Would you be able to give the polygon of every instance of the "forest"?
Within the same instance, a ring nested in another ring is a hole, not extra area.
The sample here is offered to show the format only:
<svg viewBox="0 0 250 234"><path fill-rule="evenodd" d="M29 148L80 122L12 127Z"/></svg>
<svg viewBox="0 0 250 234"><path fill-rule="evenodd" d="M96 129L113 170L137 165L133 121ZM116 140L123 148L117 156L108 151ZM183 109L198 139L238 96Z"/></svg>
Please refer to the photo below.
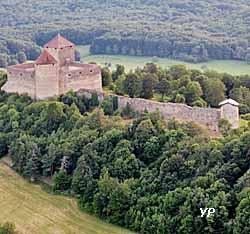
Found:
<svg viewBox="0 0 250 234"><path fill-rule="evenodd" d="M25 58L32 60L37 57L41 46L59 32L78 45L91 44L91 54L114 54L154 56L176 59L192 62L202 62L212 59L232 59L250 61L249 34L249 11L250 5L249 1L239 0L188 0L184 1L178 0L109 0L105 1L95 0L86 1L82 0L71 1L67 0L54 0L53 2L46 0L33 2L26 0L11 0L1 3L0 10L0 66L22 62Z"/></svg>
<svg viewBox="0 0 250 234"><path fill-rule="evenodd" d="M194 69L188 69L183 65L174 65L167 69L158 66L153 63L148 63L142 68L138 68L133 71L125 72L125 67L122 65L117 65L115 70L111 71L108 66L102 67L102 83L105 91L121 95L126 95L132 97L136 97L155 100L161 102L184 103L190 106L205 107L217 107L220 102L230 97L240 103L240 113L243 119L250 120L250 76L248 75L235 76L225 73L221 73L211 70L202 71Z"/></svg>
<svg viewBox="0 0 250 234"><path fill-rule="evenodd" d="M80 94L70 92L47 101L34 102L27 96L0 92L0 155L11 157L13 169L31 181L36 182L45 178L53 180L51 185L55 194L65 194L76 197L80 209L100 217L108 222L122 226L143 234L199 234L203 233L248 234L250 230L249 216L250 202L250 159L250 150L249 146L250 138L249 125L235 130L228 128L224 135L218 138L211 138L206 131L194 123L179 123L173 119L166 123L159 112L149 113L137 113L128 106L118 112L114 100L107 100L100 106L95 93L89 99ZM214 215L201 217L200 208L214 207L216 211ZM0 80L4 81L7 78L2 75Z"/></svg>

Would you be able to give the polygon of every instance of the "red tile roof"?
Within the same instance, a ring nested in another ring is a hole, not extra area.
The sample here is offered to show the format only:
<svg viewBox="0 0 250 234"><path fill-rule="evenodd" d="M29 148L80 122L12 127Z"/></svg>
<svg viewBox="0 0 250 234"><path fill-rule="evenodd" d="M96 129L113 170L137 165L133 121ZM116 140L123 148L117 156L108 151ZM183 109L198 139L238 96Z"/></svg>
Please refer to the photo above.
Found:
<svg viewBox="0 0 250 234"><path fill-rule="evenodd" d="M59 34L51 40L46 44L43 46L46 48L63 48L67 47L74 46L74 44L66 39L62 36Z"/></svg>
<svg viewBox="0 0 250 234"><path fill-rule="evenodd" d="M40 65L49 64L53 64L57 63L57 61L48 51L44 50L42 54L39 56L35 62L35 64Z"/></svg>

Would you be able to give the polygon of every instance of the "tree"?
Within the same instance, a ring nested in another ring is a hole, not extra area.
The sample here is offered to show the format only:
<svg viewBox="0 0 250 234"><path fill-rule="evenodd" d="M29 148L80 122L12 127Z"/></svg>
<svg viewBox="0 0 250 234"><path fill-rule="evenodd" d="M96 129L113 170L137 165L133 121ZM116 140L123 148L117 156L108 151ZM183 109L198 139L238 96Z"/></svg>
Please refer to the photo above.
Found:
<svg viewBox="0 0 250 234"><path fill-rule="evenodd" d="M28 161L26 167L25 165L24 174L25 174L29 176L31 181L33 182L37 180L41 174L41 159L39 157L39 153L40 155L37 145L33 144L31 154L31 156Z"/></svg>
<svg viewBox="0 0 250 234"><path fill-rule="evenodd" d="M71 185L71 178L67 173L65 170L61 170L55 174L53 178L53 184L54 182L53 187L54 191L66 191L70 189Z"/></svg>
<svg viewBox="0 0 250 234"><path fill-rule="evenodd" d="M182 76L189 75L190 73L187 69L185 65L174 65L170 67L169 72L171 76L172 76L174 80L176 80L182 77Z"/></svg>
<svg viewBox="0 0 250 234"><path fill-rule="evenodd" d="M115 81L119 78L119 76L123 75L124 73L125 75L125 67L126 66L117 64L116 66L116 70L112 73L112 80Z"/></svg>
<svg viewBox="0 0 250 234"><path fill-rule="evenodd" d="M142 90L142 81L140 77L135 73L130 72L130 73L127 74L125 79L123 83L124 90L129 96L133 98L139 96Z"/></svg>
<svg viewBox="0 0 250 234"><path fill-rule="evenodd" d="M103 109L105 115L113 115L114 112L113 101L110 97L105 97L103 101L101 106Z"/></svg>
<svg viewBox="0 0 250 234"><path fill-rule="evenodd" d="M225 99L225 85L218 79L207 79L205 82L204 88L203 93L204 91L204 98L206 102L210 105L214 107L217 107L219 103Z"/></svg>
<svg viewBox="0 0 250 234"><path fill-rule="evenodd" d="M157 77L152 74L146 74L143 79L142 84L142 90L141 97L147 99L149 99L153 97L153 92L154 88L157 78Z"/></svg>
<svg viewBox="0 0 250 234"><path fill-rule="evenodd" d="M233 231L234 234L246 234L250 233L250 222L249 224L250 216L250 212L249 214L250 206L250 202L249 193L248 196L244 197L240 202L236 210L236 216Z"/></svg>
<svg viewBox="0 0 250 234"><path fill-rule="evenodd" d="M187 103L188 104L190 105L195 101L200 98L200 97L203 93L202 94L202 89L199 83L194 81L190 82L189 82L185 91L185 99Z"/></svg>
<svg viewBox="0 0 250 234"><path fill-rule="evenodd" d="M229 122L228 120L224 119L220 119L219 123L219 127L220 131L223 135L223 136L227 136L229 133L232 127L232 126Z"/></svg>
<svg viewBox="0 0 250 234"><path fill-rule="evenodd" d="M161 98L162 102L164 100L164 96L168 94L170 90L170 82L166 79L164 78L160 80L156 86L156 91L162 95Z"/></svg>
<svg viewBox="0 0 250 234"><path fill-rule="evenodd" d="M0 54L0 67L4 67L3 68L7 67L8 63L8 58L6 54Z"/></svg>
<svg viewBox="0 0 250 234"><path fill-rule="evenodd" d="M75 193L80 195L82 196L84 201L88 202L92 200L95 188L97 187L97 184L93 176L93 173L91 168L88 164L87 160L86 160L85 156L81 156L78 161L77 164L77 166L74 172L72 183L72 188Z"/></svg>
<svg viewBox="0 0 250 234"><path fill-rule="evenodd" d="M250 53L247 53L245 57L246 62L249 64L250 62Z"/></svg>
<svg viewBox="0 0 250 234"><path fill-rule="evenodd" d="M24 63L27 59L27 58L24 52L22 51L21 51L17 53L17 59L19 63Z"/></svg>
<svg viewBox="0 0 250 234"><path fill-rule="evenodd" d="M144 72L149 73L156 73L157 71L157 65L153 63L148 63L144 66L143 70Z"/></svg>
<svg viewBox="0 0 250 234"><path fill-rule="evenodd" d="M111 72L110 72L109 68L105 67L101 69L102 79L102 85L105 86L109 86L111 84L112 80Z"/></svg>

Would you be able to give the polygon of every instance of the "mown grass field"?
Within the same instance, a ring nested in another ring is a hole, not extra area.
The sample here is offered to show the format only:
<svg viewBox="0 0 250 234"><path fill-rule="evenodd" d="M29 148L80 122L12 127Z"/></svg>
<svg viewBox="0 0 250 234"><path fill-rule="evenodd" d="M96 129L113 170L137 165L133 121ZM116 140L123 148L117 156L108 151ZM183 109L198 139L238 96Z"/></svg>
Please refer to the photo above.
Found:
<svg viewBox="0 0 250 234"><path fill-rule="evenodd" d="M0 205L1 209L0 216L0 222L10 221L15 223L20 234L127 234L132 233L128 231L101 221L96 218L84 213L80 212L77 207L76 200L62 196L51 195L42 190L40 186L29 183L19 176L4 163L0 159Z"/></svg>
<svg viewBox="0 0 250 234"><path fill-rule="evenodd" d="M77 46L77 48L81 54L83 61L88 62L95 62L103 66L107 63L111 63L113 69L116 64L124 64L127 70L134 69L137 67L142 67L149 62L153 62L163 67L168 67L177 64L185 64L189 68L200 69L204 69L204 65L208 69L215 70L219 72L226 72L235 75L250 74L250 65L243 61L225 60L214 60L204 63L195 64L183 62L184 61L175 60L164 58L157 58L157 63L155 58L151 57L135 56L111 55L90 55L89 50L89 46Z"/></svg>

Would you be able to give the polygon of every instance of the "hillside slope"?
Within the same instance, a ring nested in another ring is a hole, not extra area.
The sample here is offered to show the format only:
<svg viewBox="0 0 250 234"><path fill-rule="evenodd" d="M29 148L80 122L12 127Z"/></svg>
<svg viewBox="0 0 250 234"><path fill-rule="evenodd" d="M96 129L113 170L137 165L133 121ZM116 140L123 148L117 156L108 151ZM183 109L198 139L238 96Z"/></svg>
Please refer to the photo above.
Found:
<svg viewBox="0 0 250 234"><path fill-rule="evenodd" d="M114 234L129 233L128 231L105 223L89 215L83 213L78 210L75 200L61 196L50 195L45 192L38 186L29 183L19 176L1 161L0 162L0 201L1 207L0 218L0 222L10 221L15 223L18 231L22 234L100 234Z"/></svg>
<svg viewBox="0 0 250 234"><path fill-rule="evenodd" d="M32 59L37 55L37 51L30 51L27 47L33 41L33 47L37 44L41 45L59 31L77 44L87 44L92 43L91 49L92 53L156 56L178 59L195 62L205 61L209 59L235 59L250 60L249 39L249 16L250 1L236 0L150 0L92 0L88 1L78 0L73 2L69 0L56 0L52 2L47 0L39 0L35 2L26 0L10 0L0 5L0 49L0 53L16 54L19 50L24 50L28 58ZM16 41L24 46L16 45Z"/></svg>

